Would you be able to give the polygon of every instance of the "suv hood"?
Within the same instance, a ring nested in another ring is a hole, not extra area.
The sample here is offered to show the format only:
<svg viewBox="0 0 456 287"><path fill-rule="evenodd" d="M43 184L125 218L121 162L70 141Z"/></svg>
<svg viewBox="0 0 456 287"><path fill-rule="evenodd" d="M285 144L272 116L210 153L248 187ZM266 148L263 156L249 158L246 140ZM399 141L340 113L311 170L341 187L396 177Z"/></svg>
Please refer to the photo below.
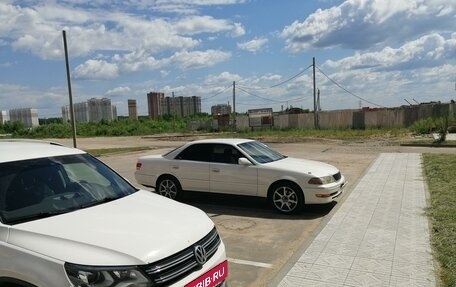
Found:
<svg viewBox="0 0 456 287"><path fill-rule="evenodd" d="M10 227L8 242L19 247L63 261L86 265L136 265L150 263L166 257L179 251L198 241L210 232L214 225L205 213L198 209L143 190L135 193L117 200L96 206L52 217L15 225Z"/></svg>

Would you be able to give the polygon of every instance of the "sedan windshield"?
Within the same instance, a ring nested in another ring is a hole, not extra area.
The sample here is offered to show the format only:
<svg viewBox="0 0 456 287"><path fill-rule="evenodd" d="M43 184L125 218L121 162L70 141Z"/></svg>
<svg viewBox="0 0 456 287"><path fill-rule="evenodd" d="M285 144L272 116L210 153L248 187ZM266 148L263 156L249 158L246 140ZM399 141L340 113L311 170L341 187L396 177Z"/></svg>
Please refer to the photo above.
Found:
<svg viewBox="0 0 456 287"><path fill-rule="evenodd" d="M137 190L129 183L98 160L87 154L44 158L4 163L0 164L0 220L6 224L14 224L52 216L111 201L130 194Z"/></svg>
<svg viewBox="0 0 456 287"><path fill-rule="evenodd" d="M274 150L273 150L266 145L260 142L256 141L250 141L238 145L241 149L257 162L260 163L266 163L279 160L285 158L285 156Z"/></svg>

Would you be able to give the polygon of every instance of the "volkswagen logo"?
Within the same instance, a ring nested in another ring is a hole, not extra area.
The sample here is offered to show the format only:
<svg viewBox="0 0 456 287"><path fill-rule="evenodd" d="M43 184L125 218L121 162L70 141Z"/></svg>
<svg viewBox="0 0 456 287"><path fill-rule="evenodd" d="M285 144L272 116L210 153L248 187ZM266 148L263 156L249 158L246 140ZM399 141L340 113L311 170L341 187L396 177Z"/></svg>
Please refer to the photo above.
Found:
<svg viewBox="0 0 456 287"><path fill-rule="evenodd" d="M206 251L204 247L200 245L196 245L194 248L194 253L196 260L197 263L201 266L205 264L207 260L207 255Z"/></svg>

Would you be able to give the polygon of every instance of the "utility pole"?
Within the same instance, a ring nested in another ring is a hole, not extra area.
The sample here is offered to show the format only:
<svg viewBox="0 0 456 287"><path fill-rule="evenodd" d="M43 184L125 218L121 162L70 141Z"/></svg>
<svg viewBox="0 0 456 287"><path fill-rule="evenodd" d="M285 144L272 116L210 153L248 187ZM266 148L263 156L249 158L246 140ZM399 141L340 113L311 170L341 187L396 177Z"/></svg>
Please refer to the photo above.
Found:
<svg viewBox="0 0 456 287"><path fill-rule="evenodd" d="M233 81L233 128L235 132L236 130L236 116L235 99L235 81Z"/></svg>
<svg viewBox="0 0 456 287"><path fill-rule="evenodd" d="M76 138L76 125L74 111L73 101L72 97L71 80L70 75L69 60L67 44L66 37L66 32L67 31L63 30L63 36L64 48L66 65L67 81L69 96L69 109L71 121L72 128L73 142L73 147L75 148L77 147Z"/></svg>
<svg viewBox="0 0 456 287"><path fill-rule="evenodd" d="M315 69L316 69L315 61L315 57L313 57L313 91L314 109L314 125L315 129L319 129L318 120L317 102L316 97L316 73Z"/></svg>
<svg viewBox="0 0 456 287"><path fill-rule="evenodd" d="M173 121L173 132L175 132L175 124L176 116L175 105L174 90L172 93L172 105Z"/></svg>

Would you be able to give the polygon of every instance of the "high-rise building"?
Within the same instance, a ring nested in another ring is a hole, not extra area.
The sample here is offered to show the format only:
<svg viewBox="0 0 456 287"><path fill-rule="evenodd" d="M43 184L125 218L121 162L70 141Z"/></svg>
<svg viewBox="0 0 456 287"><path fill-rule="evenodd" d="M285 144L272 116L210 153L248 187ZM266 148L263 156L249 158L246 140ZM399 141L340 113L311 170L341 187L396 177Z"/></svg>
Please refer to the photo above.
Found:
<svg viewBox="0 0 456 287"><path fill-rule="evenodd" d="M129 119L133 120L137 120L138 119L137 108L137 104L135 99L128 99L128 109Z"/></svg>
<svg viewBox="0 0 456 287"><path fill-rule="evenodd" d="M25 126L29 128L37 126L39 126L38 114L37 109L27 108L21 108L19 109L15 109L9 110L9 120L12 121L18 121L22 122Z"/></svg>
<svg viewBox="0 0 456 287"><path fill-rule="evenodd" d="M116 111L115 113L113 107L111 104L111 100L106 98L99 99L93 98L92 98L87 101L88 102L89 112L89 121L94 122L98 122L102 120L112 121L113 120L117 118Z"/></svg>
<svg viewBox="0 0 456 287"><path fill-rule="evenodd" d="M74 106L74 111L75 121L84 123L89 122L89 107L88 102L81 102L79 103L75 103Z"/></svg>
<svg viewBox="0 0 456 287"><path fill-rule="evenodd" d="M102 120L111 121L117 119L117 110L115 106L111 105L111 100L106 98L99 99L91 98L86 102L74 103L74 109L75 121L83 123L90 122L99 122ZM63 106L62 109L62 117L64 122L70 121L70 113L69 106Z"/></svg>
<svg viewBox="0 0 456 287"><path fill-rule="evenodd" d="M0 111L0 124L2 124L8 121L9 121L9 112L7 111Z"/></svg>
<svg viewBox="0 0 456 287"><path fill-rule="evenodd" d="M164 97L164 93L156 92L151 92L147 94L148 110L149 117L155 119L153 118L157 118L162 114L161 107L161 102Z"/></svg>
<svg viewBox="0 0 456 287"><path fill-rule="evenodd" d="M161 107L162 115L182 116L182 117L199 113L201 112L201 98L197 96L185 97L180 96L178 97L166 97L162 99L161 103Z"/></svg>
<svg viewBox="0 0 456 287"><path fill-rule="evenodd" d="M189 115L196 114L201 112L201 98L196 96L188 97L181 97L183 96L175 97L165 97L163 93L155 92L151 92L147 94L148 106L149 118L157 118L163 115L181 116L181 117Z"/></svg>

